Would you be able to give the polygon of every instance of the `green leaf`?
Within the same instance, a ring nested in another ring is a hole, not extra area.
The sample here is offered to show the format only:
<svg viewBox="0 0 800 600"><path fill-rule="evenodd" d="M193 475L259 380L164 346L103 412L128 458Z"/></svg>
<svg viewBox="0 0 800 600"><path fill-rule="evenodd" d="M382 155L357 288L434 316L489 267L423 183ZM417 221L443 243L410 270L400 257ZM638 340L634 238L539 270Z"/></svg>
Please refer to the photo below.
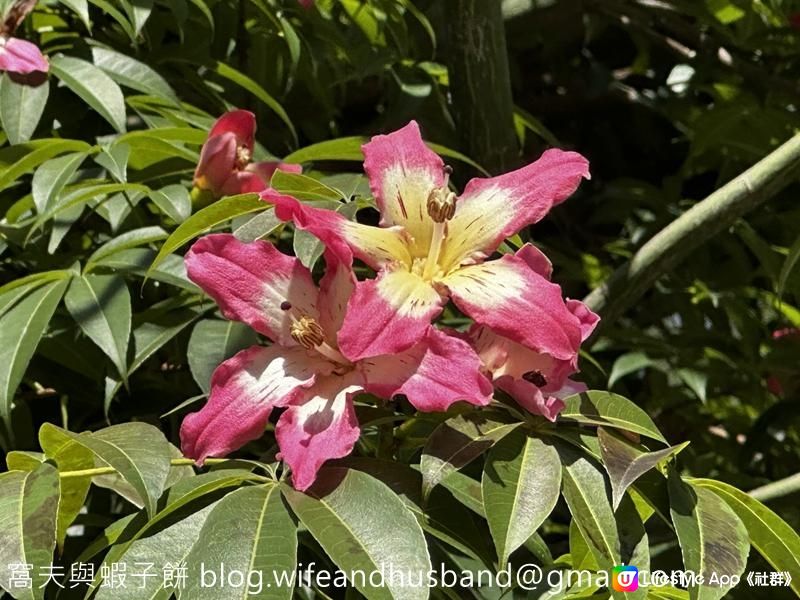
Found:
<svg viewBox="0 0 800 600"><path fill-rule="evenodd" d="M648 356L643 352L631 352L622 355L616 359L612 367L608 382L609 389L620 379L629 374L637 372L652 365L655 361Z"/></svg>
<svg viewBox="0 0 800 600"><path fill-rule="evenodd" d="M128 163L131 153L131 146L123 142L118 142L111 145L103 147L101 151L94 159L96 163L108 171L115 181L122 183L127 183L127 173Z"/></svg>
<svg viewBox="0 0 800 600"><path fill-rule="evenodd" d="M84 60L77 58L58 54L50 59L50 67L53 73L70 89L102 116L119 132L123 133L126 129L126 115L124 97L117 83L112 80L106 73L94 65Z"/></svg>
<svg viewBox="0 0 800 600"><path fill-rule="evenodd" d="M87 0L60 0L61 3L71 9L78 15L86 26L87 30L91 31L91 23L89 15L89 9Z"/></svg>
<svg viewBox="0 0 800 600"><path fill-rule="evenodd" d="M263 201L255 194L242 194L221 199L194 214L181 224L170 236L163 245L150 268L152 270L166 257L193 239L208 231L214 227L239 216L268 209L269 205Z"/></svg>
<svg viewBox="0 0 800 600"><path fill-rule="evenodd" d="M324 252L325 246L321 240L308 231L296 228L293 239L293 248L295 255L307 269L313 270L314 266ZM328 208L346 216L349 220L353 220L358 209L358 205L353 202L349 203L333 202L326 201L319 203L320 207Z"/></svg>
<svg viewBox="0 0 800 600"><path fill-rule="evenodd" d="M665 439L647 413L626 398L615 394L603 391L589 391L571 396L565 400L565 407L559 417L560 421L575 421L582 424L588 424L622 429L643 435L666 443Z"/></svg>
<svg viewBox="0 0 800 600"><path fill-rule="evenodd" d="M516 429L495 444L488 453L482 476L482 494L484 506L491 507L487 514L487 519L497 551L500 566L506 565L511 553L524 544L536 531L553 510L559 498L561 483L561 463L557 449L537 438L529 436L522 430Z"/></svg>
<svg viewBox="0 0 800 600"><path fill-rule="evenodd" d="M293 596L295 583L282 585L274 578L280 574L290 577L296 566L297 550L297 536L295 523L276 484L268 484L262 486L243 488L228 495L215 506L204 525L197 542L186 560L188 584L181 596L195 600L216 600L221 597L244 600L257 597L266 600L290 600ZM246 574L256 570L263 574L261 593L243 586L231 586L229 581L218 581L213 587L202 585L201 565L218 572L223 565L226 571L239 570Z"/></svg>
<svg viewBox="0 0 800 600"><path fill-rule="evenodd" d="M629 442L603 428L598 428L598 437L603 463L608 473L613 492L613 506L616 510L629 486L648 471L654 468L660 463L676 455L687 446L690 442L653 452L643 452Z"/></svg>
<svg viewBox="0 0 800 600"><path fill-rule="evenodd" d="M115 469L137 492L144 502L149 514L155 514L157 500L163 491L170 471L171 450L169 444L161 431L150 425L139 422L133 422L113 426L91 433L76 434L67 432L75 441L93 452L99 460Z"/></svg>
<svg viewBox="0 0 800 600"><path fill-rule="evenodd" d="M7 73L3 73L0 89L0 119L3 129L12 145L27 142L33 134L42 116L49 96L50 84L48 79L36 86L25 83L16 83Z"/></svg>
<svg viewBox="0 0 800 600"><path fill-rule="evenodd" d="M56 517L59 499L59 479L56 468L46 463L31 472L14 471L0 474L0 571L0 586L18 600L40 600L46 598L43 586L47 580L46 572L43 576L43 568L52 564L56 540ZM11 581L10 565L32 565L28 575L31 581L30 589L15 588Z"/></svg>
<svg viewBox="0 0 800 600"><path fill-rule="evenodd" d="M314 486L306 493L299 492L287 486L283 486L283 493L294 512L336 565L347 574L362 570L366 573L393 570L411 574L415 580L421 575L429 572L431 565L425 537L416 519L403 502L386 485L362 472L336 467L322 468ZM351 583L370 600L426 600L430 594L427 586L417 587L403 586L397 581L387 581L385 587L374 587L367 576L366 582L357 577Z"/></svg>
<svg viewBox="0 0 800 600"><path fill-rule="evenodd" d="M45 456L43 453L28 451L12 451L6 454L5 460L9 471L32 471L37 469L45 460Z"/></svg>
<svg viewBox="0 0 800 600"><path fill-rule="evenodd" d="M45 162L35 171L32 182L32 197L38 213L44 213L52 207L64 186L69 183L87 156L86 152L77 152L51 159Z"/></svg>
<svg viewBox="0 0 800 600"><path fill-rule="evenodd" d="M68 285L68 280L53 281L34 290L23 299L18 302L0 318L0 419L7 423L11 416L14 394L21 381L26 369L47 326Z"/></svg>
<svg viewBox="0 0 800 600"><path fill-rule="evenodd" d="M254 330L248 326L234 321L209 320L199 321L194 328L188 344L187 356L191 372L198 385L205 394L209 393L212 372L223 362L241 350L254 345L258 343L258 337Z"/></svg>
<svg viewBox="0 0 800 600"><path fill-rule="evenodd" d="M191 199L188 191L183 185L175 184L151 192L150 198L163 213L179 224L185 221L191 214Z"/></svg>
<svg viewBox="0 0 800 600"><path fill-rule="evenodd" d="M69 312L85 334L94 341L113 362L121 376L126 377L127 369L127 354L131 328L131 303L130 294L124 279L118 275L98 275L90 274L74 278L65 297L65 303Z"/></svg>
<svg viewBox="0 0 800 600"><path fill-rule="evenodd" d="M294 197L303 201L322 201L326 200L335 202L339 202L343 199L341 194L336 190L309 176L294 173L290 173L277 169L273 175L271 181L271 187L280 192Z"/></svg>
<svg viewBox="0 0 800 600"><path fill-rule="evenodd" d="M732 586L720 581L713 582L713 577L740 577L746 567L750 544L746 527L727 503L710 489L685 483L673 469L669 479L670 513L681 548L685 568L703 577L703 583L689 588L691 600L717 600L725 596Z"/></svg>
<svg viewBox="0 0 800 600"><path fill-rule="evenodd" d="M342 160L363 161L364 157L361 146L368 141L368 138L362 137L345 137L326 141L314 144L298 150L290 154L284 158L284 162L291 163L302 163L323 160Z"/></svg>
<svg viewBox="0 0 800 600"><path fill-rule="evenodd" d="M592 551L582 533L575 519L570 522L569 533L569 542L571 562L572 568L576 570L587 569L593 571L598 571L600 567Z"/></svg>
<svg viewBox="0 0 800 600"><path fill-rule="evenodd" d="M97 263L108 257L125 250L148 244L165 239L168 235L161 227L155 226L148 226L128 231L113 238L98 248L88 259L85 267L84 272L89 272L94 266Z"/></svg>
<svg viewBox="0 0 800 600"><path fill-rule="evenodd" d="M725 483L708 479L693 479L689 482L696 488L708 489L724 500L744 524L748 533L750 542L777 572L788 573L792 576L791 587L800 597L800 536L796 530L788 524L779 516L763 504L747 494Z"/></svg>
<svg viewBox="0 0 800 600"><path fill-rule="evenodd" d="M177 104L178 100L172 88L162 76L149 66L129 56L107 48L93 47L92 54L94 65L100 68L119 84L127 87Z"/></svg>
<svg viewBox="0 0 800 600"><path fill-rule="evenodd" d="M84 470L94 468L94 456L91 451L79 444L60 428L54 426L49 423L44 423L39 431L39 441L46 458L55 462L60 472ZM60 550L63 546L68 528L71 525L82 509L92 481L90 477L71 477L61 479L61 495L58 508L57 527L57 543Z"/></svg>
<svg viewBox="0 0 800 600"><path fill-rule="evenodd" d="M0 150L0 191L5 189L16 182L19 177L31 171L44 162L56 156L69 152L87 152L91 150L91 146L82 141L72 140L63 140L54 138L36 140Z"/></svg>
<svg viewBox="0 0 800 600"><path fill-rule="evenodd" d="M778 298L782 298L789 277L800 259L800 237L798 237L790 248L786 259L781 269L778 280L776 291Z"/></svg>
<svg viewBox="0 0 800 600"><path fill-rule="evenodd" d="M482 454L520 424L499 421L496 416L489 413L472 413L454 417L444 422L433 432L425 446L420 461L420 468L423 478L423 494L426 498L433 488L447 478L451 473L460 469Z"/></svg>

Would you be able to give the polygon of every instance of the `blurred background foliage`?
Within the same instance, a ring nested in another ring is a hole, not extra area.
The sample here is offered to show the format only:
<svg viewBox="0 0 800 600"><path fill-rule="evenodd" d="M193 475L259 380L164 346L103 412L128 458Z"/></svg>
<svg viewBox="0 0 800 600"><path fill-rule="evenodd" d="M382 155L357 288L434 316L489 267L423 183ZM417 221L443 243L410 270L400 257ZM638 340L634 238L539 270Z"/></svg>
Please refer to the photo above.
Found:
<svg viewBox="0 0 800 600"><path fill-rule="evenodd" d="M320 0L308 11L292 0L65 0L41 2L22 28L25 38L39 41L54 65L50 80L30 88L4 74L0 94L4 144L0 149L0 389L10 416L3 440L6 450L36 448L34 432L46 420L77 431L132 420L160 423L176 435L182 411L159 417L203 393L211 366L253 341L241 330L214 319L213 308L185 278L179 256L171 255L145 282L143 277L160 244L193 211L189 190L199 148L213 119L231 107L251 109L259 117L258 156L288 157L348 200L366 195L355 143L314 146L322 141L389 131L417 118L427 138L489 166L489 161L470 152L453 98L465 96L450 86L447 65L454 41L447 31L461 0ZM567 296L581 298L601 283L646 241L684 211L779 146L797 130L800 83L800 2L787 0L507 0L502 2L514 122L487 122L490 131L510 130L517 145L502 158L507 165L526 163L550 145L578 150L590 159L593 177L577 194L524 236L546 250ZM800 187L795 183L691 254L620 318L607 322L583 354L583 377L590 387L622 393L647 410L671 442L692 441L680 460L686 472L748 489L795 474L800 463L800 337L790 330L800 326ZM796 495L771 505L791 524L800 524ZM85 319L98 297L112 307L101 323ZM312 240L298 236L294 249L311 261L319 254ZM469 163L454 161L459 186L477 171ZM21 336L15 325L23 315L42 336ZM200 336L216 336L217 344L192 342ZM490 97L504 92L490 87L479 92Z"/></svg>

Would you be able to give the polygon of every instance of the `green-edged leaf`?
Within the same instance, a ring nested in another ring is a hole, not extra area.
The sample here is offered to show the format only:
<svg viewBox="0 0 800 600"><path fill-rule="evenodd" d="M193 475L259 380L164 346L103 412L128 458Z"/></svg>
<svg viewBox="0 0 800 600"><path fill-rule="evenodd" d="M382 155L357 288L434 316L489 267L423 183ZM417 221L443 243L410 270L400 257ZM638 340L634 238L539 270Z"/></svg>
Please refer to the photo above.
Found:
<svg viewBox="0 0 800 600"><path fill-rule="evenodd" d="M38 85L33 85L15 82L8 74L4 72L0 89L0 121L11 145L27 142L33 134L42 116L49 96L50 84L48 79Z"/></svg>
<svg viewBox="0 0 800 600"><path fill-rule="evenodd" d="M496 443L488 453L483 471L482 484L483 504L492 508L487 513L487 519L495 544L500 565L505 565L511 553L525 543L551 513L560 495L561 479L561 462L557 449L538 438L526 435L524 431L517 429Z"/></svg>
<svg viewBox="0 0 800 600"><path fill-rule="evenodd" d="M776 571L791 574L791 587L800 597L800 536L797 531L766 506L746 493L722 482L708 479L692 479L691 484L696 487L710 490L724 500L743 522L749 535L750 542Z"/></svg>
<svg viewBox="0 0 800 600"><path fill-rule="evenodd" d="M69 312L86 335L95 342L112 361L121 375L125 378L127 371L127 353L131 328L131 299L125 280L119 275L89 275L73 278L65 297L65 303Z"/></svg>
<svg viewBox="0 0 800 600"><path fill-rule="evenodd" d="M46 458L55 462L60 472L72 472L94 468L94 456L92 452L76 442L63 430L46 422L39 430L39 441ZM58 509L57 530L57 542L60 549L63 545L67 529L79 514L91 485L91 477L66 477L61 479L61 496Z"/></svg>
<svg viewBox="0 0 800 600"><path fill-rule="evenodd" d="M460 469L482 454L518 426L518 423L510 423L498 420L496 415L485 413L472 413L467 415L459 415L444 422L433 432L425 446L420 461L420 468L423 478L423 494L426 498L433 488L447 478L451 473Z"/></svg>
<svg viewBox="0 0 800 600"><path fill-rule="evenodd" d="M602 428L598 428L598 437L603 463L609 475L613 493L613 506L616 510L629 486L648 471L654 468L660 463L676 455L687 446L690 442L653 452L644 452L628 441L613 433Z"/></svg>
<svg viewBox="0 0 800 600"><path fill-rule="evenodd" d="M177 103L178 101L175 93L165 79L148 65L126 55L107 48L92 47L92 56L94 65L100 68L119 84L146 94L154 96Z"/></svg>
<svg viewBox="0 0 800 600"><path fill-rule="evenodd" d="M258 337L253 329L246 325L233 321L209 320L199 321L194 328L188 345L187 356L191 372L198 385L205 394L209 392L212 373L221 363L231 357L239 351L258 343Z"/></svg>
<svg viewBox="0 0 800 600"><path fill-rule="evenodd" d="M177 223L181 223L187 219L191 214L191 199L188 190L182 185L178 184L174 184L152 192L151 191L150 198L162 212Z"/></svg>
<svg viewBox="0 0 800 600"><path fill-rule="evenodd" d="M384 484L363 472L336 467L328 467L321 470L316 483L306 494L284 486L283 492L294 512L338 567L347 574L361 570L367 573L393 570L413 575L414 580L431 569L429 553L423 532L415 518L400 498ZM387 581L385 587L374 587L371 582L355 578L354 586L370 600L426 600L429 595L428 587L401 586L399 581Z"/></svg>
<svg viewBox="0 0 800 600"><path fill-rule="evenodd" d="M45 598L46 573L42 569L52 564L56 540L56 518L59 499L59 479L57 471L52 465L45 463L32 472L14 471L0 474L0 566L0 586L18 600L39 600ZM31 583L29 588L20 588L11 582L13 564L17 571L29 575ZM30 564L30 571L25 567Z"/></svg>
<svg viewBox="0 0 800 600"><path fill-rule="evenodd" d="M132 422L113 426L91 433L76 434L67 432L76 442L92 451L101 462L114 468L137 492L151 515L155 513L156 503L164 489L170 472L171 449L169 444L161 431L150 425L138 422Z"/></svg>
<svg viewBox="0 0 800 600"><path fill-rule="evenodd" d="M12 451L6 454L5 460L9 471L32 471L38 468L44 462L46 458L43 453L30 451Z"/></svg>
<svg viewBox="0 0 800 600"><path fill-rule="evenodd" d="M578 526L577 522L574 518L570 523L569 534L569 543L571 562L572 568L576 570L586 569L594 571L599 570L599 565L592 551Z"/></svg>
<svg viewBox="0 0 800 600"><path fill-rule="evenodd" d="M228 495L215 506L205 523L196 544L186 560L188 567L188 584L181 596L195 600L216 600L222 597L232 600L256 598L267 600L290 600L294 594L293 585L280 585L270 575L284 573L288 576L296 566L297 552L296 525L276 484L262 486L243 488ZM247 586L232 586L228 580L213 587L204 586L201 577L201 564L211 569L223 564L226 570L240 570L245 573L259 571L265 576L263 589L258 593Z"/></svg>
<svg viewBox="0 0 800 600"><path fill-rule="evenodd" d="M727 503L711 489L685 483L673 469L669 478L670 513L681 548L685 568L703 577L703 583L689 588L691 600L717 600L725 596L732 586L721 580L714 581L713 577L730 579L740 577L746 567L750 544L746 527Z"/></svg>
<svg viewBox="0 0 800 600"><path fill-rule="evenodd" d="M98 248L88 259L85 267L84 272L89 272L96 263L101 261L106 258L122 251L165 239L168 235L161 227L155 226L148 226L128 231L113 238Z"/></svg>
<svg viewBox="0 0 800 600"><path fill-rule="evenodd" d="M181 224L167 239L152 264L151 269L155 268L164 258L188 242L218 225L239 216L267 209L269 205L264 202L255 194L242 194L221 199L194 214Z"/></svg>
<svg viewBox="0 0 800 600"><path fill-rule="evenodd" d="M31 171L44 162L56 156L69 152L88 152L91 148L87 143L76 140L65 140L53 138L35 140L0 150L0 190L5 189L16 182L19 177Z"/></svg>
<svg viewBox="0 0 800 600"><path fill-rule="evenodd" d="M562 421L572 420L581 423L622 429L643 435L666 443L665 439L647 413L626 398L612 393L601 391L589 391L571 396L565 400L565 407L558 418Z"/></svg>
<svg viewBox="0 0 800 600"><path fill-rule="evenodd" d="M26 369L47 326L68 285L68 279L49 283L31 291L24 299L20 300L0 318L0 419L7 422L11 414L14 394L21 381Z"/></svg>
<svg viewBox="0 0 800 600"><path fill-rule="evenodd" d="M273 174L271 181L271 187L282 193L292 196L300 200L311 201L323 201L325 200L337 202L343 199L341 194L336 190L309 176L293 173L286 172L279 169Z"/></svg>
<svg viewBox="0 0 800 600"><path fill-rule="evenodd" d="M83 152L77 152L51 159L45 162L35 171L32 181L32 197L38 213L43 213L51 208L64 186L70 182L87 155Z"/></svg>
<svg viewBox="0 0 800 600"><path fill-rule="evenodd" d="M112 80L103 70L84 60L59 54L51 58L51 70L63 83L103 117L119 132L123 133L126 129L126 115L124 97L117 83Z"/></svg>

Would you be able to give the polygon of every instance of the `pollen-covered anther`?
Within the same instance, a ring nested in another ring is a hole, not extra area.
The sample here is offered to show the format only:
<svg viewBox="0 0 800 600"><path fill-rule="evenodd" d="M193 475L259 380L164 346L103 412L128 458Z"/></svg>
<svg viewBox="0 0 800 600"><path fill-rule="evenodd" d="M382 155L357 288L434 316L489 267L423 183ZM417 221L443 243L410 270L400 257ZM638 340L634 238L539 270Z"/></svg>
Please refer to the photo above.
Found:
<svg viewBox="0 0 800 600"><path fill-rule="evenodd" d="M538 387L543 387L547 385L547 380L541 371L537 370L533 370L525 373L522 377L524 380L529 382Z"/></svg>
<svg viewBox="0 0 800 600"><path fill-rule="evenodd" d="M310 350L322 345L325 341L323 330L316 320L310 317L305 316L292 323L290 331L292 337L297 343Z"/></svg>
<svg viewBox="0 0 800 600"><path fill-rule="evenodd" d="M433 189L429 195L427 203L427 210L430 217L437 223L443 223L453 218L456 206L456 194L445 187Z"/></svg>
<svg viewBox="0 0 800 600"><path fill-rule="evenodd" d="M244 146L238 146L236 150L236 154L235 165L237 169L242 170L248 166L252 160L252 153L250 149Z"/></svg>

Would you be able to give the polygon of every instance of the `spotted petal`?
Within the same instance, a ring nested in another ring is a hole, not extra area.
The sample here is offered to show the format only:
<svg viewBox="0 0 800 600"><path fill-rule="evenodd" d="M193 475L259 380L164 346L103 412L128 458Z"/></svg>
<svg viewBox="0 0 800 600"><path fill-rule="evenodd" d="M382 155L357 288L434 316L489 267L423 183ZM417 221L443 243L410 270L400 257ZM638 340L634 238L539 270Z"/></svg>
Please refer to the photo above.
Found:
<svg viewBox="0 0 800 600"><path fill-rule="evenodd" d="M481 360L466 341L430 327L424 339L410 349L397 355L382 356L362 361L361 366L367 379L367 390L381 397L390 398L397 394L404 394L417 409L426 412L445 411L456 401L465 401L474 405L485 406L491 401L493 388L491 383L481 372Z"/></svg>
<svg viewBox="0 0 800 600"><path fill-rule="evenodd" d="M387 135L379 135L363 146L365 158L364 167L381 214L381 226L400 225L413 237L412 254L424 256L430 244L433 223L427 212L427 200L431 191L444 183L443 161L437 154L428 148L422 139L418 125L414 120L403 128Z"/></svg>
<svg viewBox="0 0 800 600"><path fill-rule="evenodd" d="M488 326L494 331L536 351L545 352L558 359L571 359L576 356L581 342L580 321L568 309L562 297L560 288L532 270L524 260L516 256L506 255L499 259L461 268L446 277L443 282L449 289L455 304L478 323Z"/></svg>
<svg viewBox="0 0 800 600"><path fill-rule="evenodd" d="M291 315L281 308L281 304L287 301L293 306L292 314L318 318L317 303L318 292L309 272L297 259L283 254L271 244L264 241L245 243L228 234L212 234L199 239L186 255L185 260L189 277L217 302L225 318L243 322L275 341L287 346L295 345L290 333Z"/></svg>
<svg viewBox="0 0 800 600"><path fill-rule="evenodd" d="M443 300L435 288L415 274L405 271L381 271L376 279L359 282L348 304L347 312L338 337L339 348L346 357L353 361L385 354L392 354L404 351L423 339L431 321L441 312Z"/></svg>
<svg viewBox="0 0 800 600"><path fill-rule="evenodd" d="M312 385L318 373L325 374L330 372L332 365L326 361L311 356L301 347L287 348L275 345L268 347L254 346L239 353L219 366L213 373L208 403L199 411L186 416L182 424L180 434L183 453L201 463L209 456L224 456L262 435L269 416L274 407L287 405L301 395L303 389Z"/></svg>
<svg viewBox="0 0 800 600"><path fill-rule="evenodd" d="M525 167L494 178L470 180L458 201L454 217L448 224L448 236L442 254L442 265L452 267L473 262L494 252L503 240L525 227L542 219L552 207L566 200L577 188L582 178L589 178L588 160L576 153L552 149L547 151L535 162Z"/></svg>
<svg viewBox="0 0 800 600"><path fill-rule="evenodd" d="M345 457L351 452L359 436L360 432L351 397L362 390L358 374L352 373L346 376L332 375L320 378L282 414L276 426L276 436L280 449L279 458L291 466L293 486L299 490L305 490L314 482L318 471L326 460Z"/></svg>

